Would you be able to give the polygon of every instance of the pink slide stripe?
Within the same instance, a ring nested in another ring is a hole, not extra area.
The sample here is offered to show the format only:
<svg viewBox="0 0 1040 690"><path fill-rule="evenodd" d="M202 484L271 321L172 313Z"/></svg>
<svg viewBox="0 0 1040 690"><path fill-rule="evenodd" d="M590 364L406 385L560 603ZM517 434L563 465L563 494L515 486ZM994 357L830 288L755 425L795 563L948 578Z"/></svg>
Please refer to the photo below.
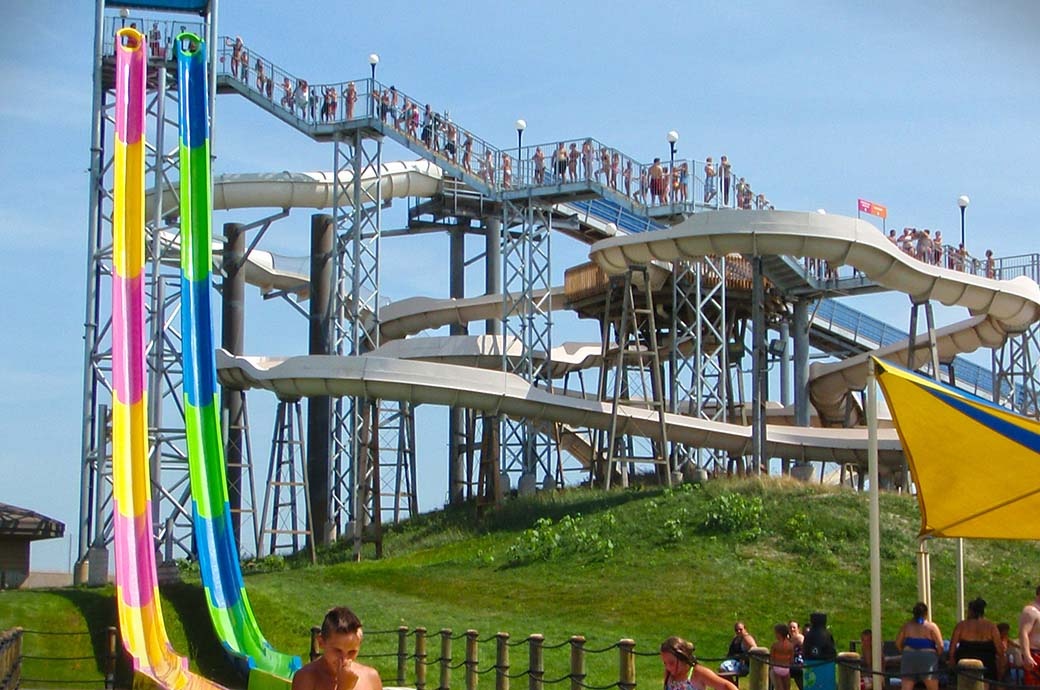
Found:
<svg viewBox="0 0 1040 690"><path fill-rule="evenodd" d="M146 80L144 36L140 32L130 29L123 29L117 33L116 44L116 71L122 78L127 87L121 92L117 89L117 99L121 97L126 99L126 105L117 101L116 108L116 134L119 141L128 144L136 143L142 139L144 117L131 117L127 121L127 113L143 112ZM122 37L127 38L127 45L123 45Z"/></svg>
<svg viewBox="0 0 1040 690"><path fill-rule="evenodd" d="M116 274L113 279L113 326L114 392L118 402L130 405L140 401L146 387L145 371L145 344L143 319L139 317L144 311L143 275L139 273L137 277L129 279ZM131 318L136 314L139 318Z"/></svg>
<svg viewBox="0 0 1040 690"><path fill-rule="evenodd" d="M116 534L127 534L127 542L132 541L136 545L131 553L131 549L116 549L116 568L117 580L124 604L137 608L142 608L152 604L154 597L154 589L147 574L155 571L153 538L149 530L150 524L149 513L151 505L147 505L145 514L137 516L127 516L120 513L117 508L114 514Z"/></svg>

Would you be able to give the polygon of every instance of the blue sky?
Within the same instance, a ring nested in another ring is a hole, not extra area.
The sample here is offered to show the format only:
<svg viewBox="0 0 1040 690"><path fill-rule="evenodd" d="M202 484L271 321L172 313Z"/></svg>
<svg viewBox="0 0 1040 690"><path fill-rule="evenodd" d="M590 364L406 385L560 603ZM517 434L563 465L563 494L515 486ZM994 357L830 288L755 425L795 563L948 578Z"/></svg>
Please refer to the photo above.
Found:
<svg viewBox="0 0 1040 690"><path fill-rule="evenodd" d="M998 256L1034 252L1037 181L1040 54L1032 34L1040 23L1040 5L1030 2L885 2L627 3L607 1L529 2L282 3L221 0L220 33L239 34L251 48L314 83L368 76L367 54L380 54L379 78L451 112L454 119L500 146L515 143L514 120L526 118L525 144L591 135L641 160L667 156L666 131L680 131L680 157L727 156L777 207L854 214L857 196L887 205L890 225L941 228L951 240L960 231L956 196L968 193L967 235L972 254L991 247ZM3 333L0 352L0 499L64 520L73 539L77 530L91 64L93 1L44 0L31 3L5 3L0 14L8 30L0 48L0 218ZM330 169L332 147L315 144L236 96L218 99L215 173ZM382 289L390 300L416 295L447 296L447 240L441 236L385 242ZM306 350L306 325L285 306L251 299L246 351L256 354L296 354ZM444 501L444 411L422 410L418 451L423 505L430 508ZM309 212L297 211L273 230L265 246L282 254L305 255ZM856 305L905 329L909 318L903 297L860 299ZM559 282L566 267L584 260L585 249L562 237L554 240L553 271ZM64 569L69 543L55 541L34 546L35 567ZM554 340L596 340L590 324L565 319ZM254 417L263 449L271 429L261 409ZM403 224L403 203L383 220L387 228ZM964 318L963 311L940 312L942 323ZM248 222L263 213L215 218ZM408 157L390 145L383 158Z"/></svg>

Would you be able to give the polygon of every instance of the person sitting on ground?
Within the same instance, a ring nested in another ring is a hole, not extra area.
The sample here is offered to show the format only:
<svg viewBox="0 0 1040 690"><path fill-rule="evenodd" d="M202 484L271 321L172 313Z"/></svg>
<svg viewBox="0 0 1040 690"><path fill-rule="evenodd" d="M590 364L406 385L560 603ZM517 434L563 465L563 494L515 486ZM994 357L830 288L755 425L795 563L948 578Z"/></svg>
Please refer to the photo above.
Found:
<svg viewBox="0 0 1040 690"><path fill-rule="evenodd" d="M962 659L976 659L983 663L984 677L989 680L997 680L1004 676L1006 656L1000 652L1003 646L997 626L984 617L986 602L981 597L968 603L968 618L956 624L951 637L949 652L949 664L952 666Z"/></svg>
<svg viewBox="0 0 1040 690"><path fill-rule="evenodd" d="M790 637L790 632L787 625L783 623L777 623L774 627L775 640L770 650L770 671L774 690L789 690L790 686L791 674L794 657L794 646Z"/></svg>
<svg viewBox="0 0 1040 690"><path fill-rule="evenodd" d="M913 690L918 681L923 681L927 690L938 690L938 669L939 653L943 648L943 641L941 633L937 625L927 619L929 609L925 603L919 601L912 609L913 618L905 623L901 628L896 639L896 646L902 654L900 670L902 690Z"/></svg>
<svg viewBox="0 0 1040 690"><path fill-rule="evenodd" d="M748 671L748 651L757 645L754 637L750 634L742 621L737 621L734 625L735 634L731 641L726 655L727 657L720 666L720 672L738 675L746 675Z"/></svg>
<svg viewBox="0 0 1040 690"><path fill-rule="evenodd" d="M377 670L356 661L363 638L362 624L356 615L347 607L336 607L328 611L324 619L317 640L322 655L301 668L293 677L291 690L382 690L382 683Z"/></svg>
<svg viewBox="0 0 1040 690"><path fill-rule="evenodd" d="M737 690L737 686L703 665L698 663L694 654L694 644L680 637L673 636L666 639L660 646L660 657L665 670L664 677L664 690Z"/></svg>

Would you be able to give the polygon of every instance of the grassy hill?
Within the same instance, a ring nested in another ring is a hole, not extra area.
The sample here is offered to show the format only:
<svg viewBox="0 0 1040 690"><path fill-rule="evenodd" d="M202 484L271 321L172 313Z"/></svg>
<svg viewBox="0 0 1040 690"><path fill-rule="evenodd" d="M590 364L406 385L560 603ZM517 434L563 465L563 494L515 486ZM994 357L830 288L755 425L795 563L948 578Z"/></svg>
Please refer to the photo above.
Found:
<svg viewBox="0 0 1040 690"><path fill-rule="evenodd" d="M514 501L479 520L468 506L423 515L393 529L385 540L385 559L349 563L349 548L332 548L320 554L321 565L314 567L274 558L248 565L247 587L263 631L277 648L306 656L310 630L328 607L342 603L356 609L366 625L364 655L391 681L395 675L396 635L382 633L401 626L429 628L429 660L440 657L439 629L477 629L482 640L504 630L517 642L533 632L545 635L546 645L562 643L575 634L587 636L589 649L603 649L628 636L650 657L637 659L637 678L659 682L656 646L666 635L677 634L694 639L702 659L723 656L736 619L744 620L761 645L771 643L770 626L792 618L806 622L810 611L825 611L841 649L869 624L869 574L866 496L846 490L768 479L684 485L673 490L641 488L609 493L581 490ZM966 597L985 597L990 618L1012 622L1040 578L1040 552L1033 542L985 541L966 543ZM882 495L883 636L892 639L916 599L917 506L910 496ZM112 590L69 590L0 593L0 628L16 625L38 630L97 631L115 621ZM186 584L163 589L165 618L176 648L192 655L198 668L212 677L240 685L226 667L209 626L201 588L189 568ZM948 637L955 621L955 541L931 540L934 619ZM589 656L589 685L606 685L616 680L616 650ZM567 674L568 649L546 650L546 679ZM41 654L56 638L28 637L26 654ZM62 639L89 655L99 636ZM480 646L480 669L494 664L494 645L489 641ZM526 666L526 648L513 647L513 673ZM85 663L68 677L97 677L97 664ZM26 677L55 677L56 667L45 676L28 661ZM453 665L462 661L463 640L454 641ZM452 671L452 687L463 687L461 668ZM437 686L437 668L429 667L429 684ZM494 677L483 676L480 684L490 688Z"/></svg>

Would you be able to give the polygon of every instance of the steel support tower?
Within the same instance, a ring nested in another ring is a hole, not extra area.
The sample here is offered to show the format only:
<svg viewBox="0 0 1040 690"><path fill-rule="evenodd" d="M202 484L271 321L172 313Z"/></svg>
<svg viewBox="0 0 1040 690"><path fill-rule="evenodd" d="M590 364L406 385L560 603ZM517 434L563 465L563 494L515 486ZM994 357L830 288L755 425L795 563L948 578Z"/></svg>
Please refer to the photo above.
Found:
<svg viewBox="0 0 1040 690"><path fill-rule="evenodd" d="M180 290L178 228L179 207L175 183L179 178L177 98L174 64L163 57L150 56L148 63L147 133L146 173L151 190L146 213L147 253L145 279L148 335L150 459L153 488L153 521L158 541L176 545L178 553L192 554L192 514L180 386L182 371L178 322ZM111 399L112 345L111 274L113 168L114 116L114 34L117 29L133 23L135 19L106 14L103 0L96 0L88 212L81 449L80 533L75 581L87 580L86 564L107 570L107 547L112 537L110 481L106 478L107 424L103 414ZM212 4L202 22L175 22L213 40ZM211 95L215 62L210 54Z"/></svg>
<svg viewBox="0 0 1040 690"><path fill-rule="evenodd" d="M551 347L551 265L550 254L552 225L551 210L530 200L520 202L504 201L502 207L502 228L501 253L503 301L502 329L503 370L518 375L535 386L552 390ZM533 489L540 473L543 478L553 477L551 438L540 432L527 420L504 418L501 424L500 449L500 472L519 475L518 485L522 491ZM515 354L509 351L517 347Z"/></svg>

